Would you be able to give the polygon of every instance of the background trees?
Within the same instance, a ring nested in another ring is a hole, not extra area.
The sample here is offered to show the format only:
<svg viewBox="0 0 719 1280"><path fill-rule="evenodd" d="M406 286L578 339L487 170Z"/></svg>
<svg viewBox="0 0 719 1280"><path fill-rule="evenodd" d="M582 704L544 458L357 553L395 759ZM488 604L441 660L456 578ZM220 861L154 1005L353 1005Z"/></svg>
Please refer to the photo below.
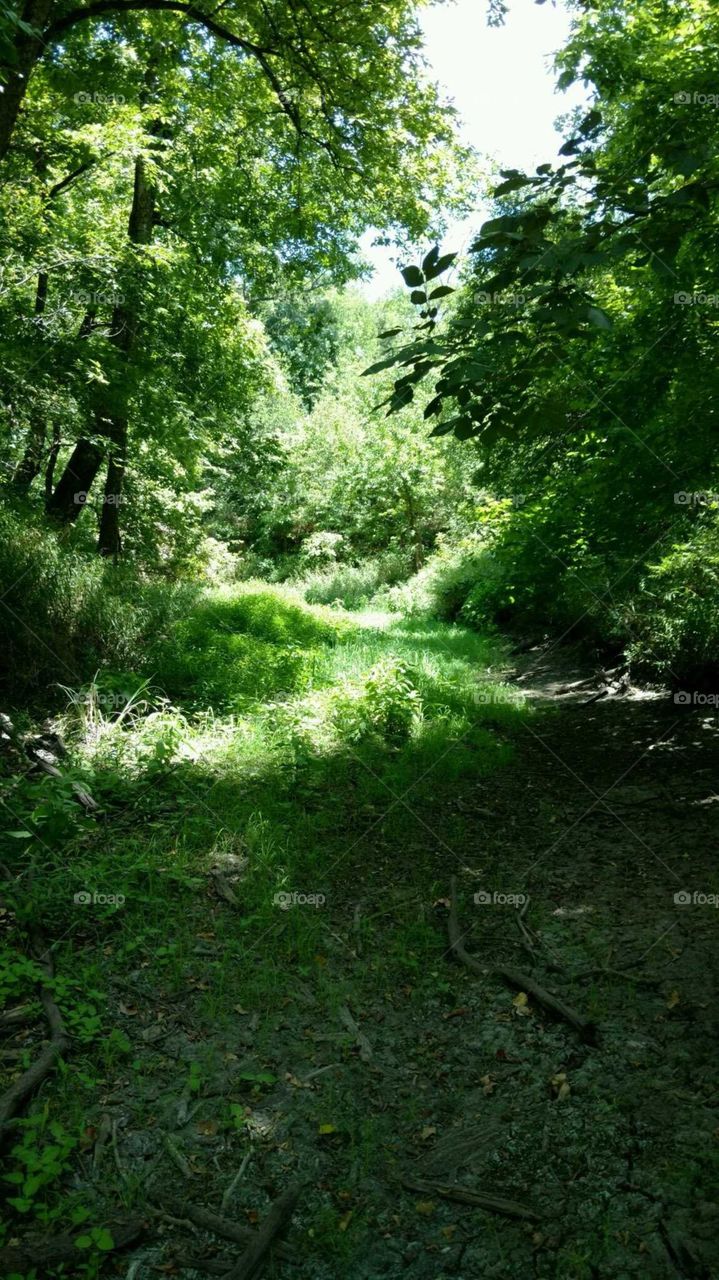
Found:
<svg viewBox="0 0 719 1280"><path fill-rule="evenodd" d="M451 115L422 74L419 34L412 5L400 3L340 7L314 3L300 6L260 5L242 10L242 34L229 35L212 19L178 6L97 5L78 10L54 9L4 167L3 206L5 417L6 464L22 490L32 490L42 469L47 477L47 511L59 524L73 524L88 502L98 504L100 551L117 556L124 525L136 546L141 514L130 509L142 489L150 505L158 457L176 489L197 487L196 464L206 448L232 438L273 373L259 315L268 298L286 299L351 278L358 270L357 237L371 224L416 237L429 225L429 203L458 197ZM33 40L19 28L4 101L6 110ZM303 394L318 381L308 369ZM95 477L105 469L104 493Z"/></svg>
<svg viewBox="0 0 719 1280"><path fill-rule="evenodd" d="M533 175L508 169L495 189L495 214L483 224L442 326L426 306L420 266L406 277L422 319L413 339L398 335L385 359L399 368L392 408L427 387L421 399L436 436L448 434L478 443L484 484L511 502L504 520L491 528L493 548L467 604L465 616L539 623L619 642L665 673L680 666L683 646L690 666L716 642L719 616L709 603L717 588L716 529L717 329L717 94L708 86L706 51L719 45L717 13L699 0L674 6L603 1L588 9L579 5L571 40L560 57L561 84L582 77L594 90L590 111L573 123L559 166L541 165ZM702 598L702 641L691 639L682 619L687 598Z"/></svg>

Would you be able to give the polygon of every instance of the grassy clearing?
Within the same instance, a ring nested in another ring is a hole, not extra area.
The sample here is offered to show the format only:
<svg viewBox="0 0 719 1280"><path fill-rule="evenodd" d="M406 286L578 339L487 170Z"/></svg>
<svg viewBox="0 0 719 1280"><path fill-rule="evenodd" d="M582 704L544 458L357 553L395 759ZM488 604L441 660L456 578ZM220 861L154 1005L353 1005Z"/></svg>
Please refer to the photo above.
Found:
<svg viewBox="0 0 719 1280"><path fill-rule="evenodd" d="M290 592L252 585L208 595L158 637L142 681L128 700L128 675L111 674L75 692L59 722L71 752L61 780L15 775L4 791L10 823L3 856L19 879L9 901L3 964L3 994L10 1005L33 999L34 967L24 957L22 928L34 924L54 943L57 997L73 1038L70 1062L48 1083L21 1124L10 1162L11 1207L15 1224L97 1221L109 1202L145 1207L148 1183L161 1184L174 1165L165 1143L186 1141L172 1117L185 1098L217 1142L215 1168L221 1183L259 1136L263 1106L291 1066L281 1031L283 1013L306 1001L314 1030L327 1025L334 1055L342 1062L355 1054L354 1036L338 1019L340 1009L383 991L392 1000L403 985L436 990L443 943L431 910L462 847L462 814L453 806L459 779L468 787L507 764L522 707L489 673L502 667L499 645L462 628L309 606ZM325 1143L355 1180L384 1161L389 1124L352 1104L329 1071L321 1091L303 1093L302 1124L310 1126L312 1148L322 1124L333 1124ZM336 1267L357 1248L362 1235L338 1230L339 1206L320 1195L307 1219L307 1250ZM125 1098L117 1163L98 1177L87 1157L107 1109L117 1117L118 1098ZM84 817L72 794L73 782L87 787L101 807L101 817ZM314 1040L305 1046L306 1068L325 1059ZM191 1150L192 1171L211 1175L202 1151ZM21 1041L20 1067L33 1058L33 1048ZM86 1275L99 1265L93 1244ZM361 953L381 958L358 964Z"/></svg>

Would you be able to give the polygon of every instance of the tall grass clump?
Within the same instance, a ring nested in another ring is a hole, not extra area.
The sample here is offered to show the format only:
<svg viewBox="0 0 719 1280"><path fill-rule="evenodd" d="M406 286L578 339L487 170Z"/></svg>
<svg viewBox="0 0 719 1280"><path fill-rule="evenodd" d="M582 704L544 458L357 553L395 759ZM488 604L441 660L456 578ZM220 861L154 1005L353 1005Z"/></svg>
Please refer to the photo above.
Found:
<svg viewBox="0 0 719 1280"><path fill-rule="evenodd" d="M206 593L185 618L176 621L150 651L144 667L170 698L189 706L242 711L260 699L296 693L310 686L323 650L348 632L348 623L330 611L308 606L299 594L283 587L270 588L260 583L245 583Z"/></svg>
<svg viewBox="0 0 719 1280"><path fill-rule="evenodd" d="M103 667L124 670L139 669L152 638L167 627L172 620L186 613L200 592L196 584L147 580L131 565L114 566L90 553L64 545L56 533L5 505L0 507L0 684L6 696L20 701L40 697L47 702L48 689L55 684L81 684Z"/></svg>

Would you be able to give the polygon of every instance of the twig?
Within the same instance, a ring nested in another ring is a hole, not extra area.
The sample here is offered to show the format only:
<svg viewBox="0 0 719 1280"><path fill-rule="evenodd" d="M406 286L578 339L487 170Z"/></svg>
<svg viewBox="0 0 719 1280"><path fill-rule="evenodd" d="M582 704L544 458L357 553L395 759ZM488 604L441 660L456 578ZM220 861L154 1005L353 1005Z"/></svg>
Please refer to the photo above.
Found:
<svg viewBox="0 0 719 1280"><path fill-rule="evenodd" d="M597 1028L594 1023L586 1019L568 1005L538 984L532 977L507 966L492 966L485 968L466 951L462 941L463 935L460 929L457 908L457 894L456 877L452 876L450 887L450 905L448 923L450 949L454 957L474 972L484 976L487 971L493 973L513 987L532 995L545 1008L574 1027L586 1043L596 1043Z"/></svg>
<svg viewBox="0 0 719 1280"><path fill-rule="evenodd" d="M47 987L42 983L39 988L39 997L44 1010L50 1031L50 1040L33 1064L7 1089L0 1099L0 1144L5 1134L7 1122L13 1117L21 1104L41 1083L52 1069L56 1061L64 1052L69 1043L69 1036L65 1029L60 1011ZM51 980L53 974L52 963L50 954L48 950L36 961Z"/></svg>
<svg viewBox="0 0 719 1280"><path fill-rule="evenodd" d="M177 1147L168 1134L163 1134L162 1138L163 1144L168 1154L184 1177L191 1178L195 1176L189 1164Z"/></svg>
<svg viewBox="0 0 719 1280"><path fill-rule="evenodd" d="M255 1238L238 1262L227 1274L227 1280L255 1280L263 1271L276 1239L288 1226L300 1195L300 1187L296 1184L286 1189L272 1205L262 1225Z"/></svg>
<svg viewBox="0 0 719 1280"><path fill-rule="evenodd" d="M238 1184L243 1176L252 1156L252 1152L248 1151L245 1155L236 1174L223 1194L221 1202L221 1212L225 1213L228 1208Z"/></svg>
<svg viewBox="0 0 719 1280"><path fill-rule="evenodd" d="M539 1221L539 1215L520 1203L484 1192L471 1190L463 1187L431 1182L403 1179L402 1184L406 1189L426 1194L434 1194L443 1198L470 1205L508 1217L532 1221Z"/></svg>
<svg viewBox="0 0 719 1280"><path fill-rule="evenodd" d="M302 1084L307 1085L311 1080L326 1072L341 1067L342 1063L331 1063L324 1066L316 1068L303 1077Z"/></svg>
<svg viewBox="0 0 719 1280"><path fill-rule="evenodd" d="M227 879L219 869L213 868L210 873L213 880L216 894L233 907L239 907L240 903Z"/></svg>
<svg viewBox="0 0 719 1280"><path fill-rule="evenodd" d="M194 1203L181 1201L164 1195L156 1194L153 1199L162 1208L167 1210L177 1216L185 1218L195 1225L233 1242L246 1245L254 1239L256 1235L251 1229L240 1225ZM274 1252L277 1257L288 1262L297 1262L296 1257L288 1247L279 1241L274 1247Z"/></svg>
<svg viewBox="0 0 719 1280"><path fill-rule="evenodd" d="M112 1121L112 1140L111 1138L114 1160L119 1175L125 1182L127 1179L127 1175L123 1167L120 1159L117 1138L117 1118Z"/></svg>
<svg viewBox="0 0 719 1280"><path fill-rule="evenodd" d="M99 1170L107 1141L111 1134L112 1130L112 1122L108 1113L103 1113L93 1155L93 1167L95 1171Z"/></svg>
<svg viewBox="0 0 719 1280"><path fill-rule="evenodd" d="M28 1022L35 1021L37 1014L30 1005L24 1005L0 1014L0 1027L10 1027L24 1024Z"/></svg>
<svg viewBox="0 0 719 1280"><path fill-rule="evenodd" d="M340 1020L347 1029L355 1038L359 1051L360 1059L364 1062L371 1062L373 1055L372 1047L368 1039L360 1029L347 1006L343 1005L339 1010Z"/></svg>

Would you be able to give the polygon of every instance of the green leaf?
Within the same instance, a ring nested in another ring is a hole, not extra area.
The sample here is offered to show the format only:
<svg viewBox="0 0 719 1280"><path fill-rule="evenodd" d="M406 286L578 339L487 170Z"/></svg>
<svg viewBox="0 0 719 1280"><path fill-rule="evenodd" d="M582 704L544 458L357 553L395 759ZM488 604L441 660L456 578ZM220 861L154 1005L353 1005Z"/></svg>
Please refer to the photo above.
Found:
<svg viewBox="0 0 719 1280"><path fill-rule="evenodd" d="M92 1236L95 1246L102 1251L111 1251L114 1247L114 1239L110 1232L104 1228L97 1228L92 1231Z"/></svg>
<svg viewBox="0 0 719 1280"><path fill-rule="evenodd" d="M410 296L410 302L414 305L419 305L424 306L427 301L427 296L425 290L413 290Z"/></svg>
<svg viewBox="0 0 719 1280"><path fill-rule="evenodd" d="M524 175L519 175L508 179L493 189L492 194L495 197L500 197L534 183L535 179Z"/></svg>
<svg viewBox="0 0 719 1280"><path fill-rule="evenodd" d="M457 253L449 253L439 258L436 262L433 267L426 271L425 275L427 280L435 279L451 266L457 257Z"/></svg>
<svg viewBox="0 0 719 1280"><path fill-rule="evenodd" d="M419 267L412 265L401 269L401 273L407 286L412 287L421 286L424 282L424 276Z"/></svg>
<svg viewBox="0 0 719 1280"><path fill-rule="evenodd" d="M477 432L474 424L470 418L463 417L458 420L454 430L455 437L460 440L465 440L470 438Z"/></svg>
<svg viewBox="0 0 719 1280"><path fill-rule="evenodd" d="M399 352L393 356L384 359L363 370L361 376L365 377L373 375L393 366L399 363L401 356Z"/></svg>
<svg viewBox="0 0 719 1280"><path fill-rule="evenodd" d="M455 292L455 291L451 286L443 285L434 289L429 296L429 300L433 300L447 296Z"/></svg>
<svg viewBox="0 0 719 1280"><path fill-rule="evenodd" d="M439 256L439 246L435 245L429 252L424 259L422 263L422 270L425 274L435 266Z"/></svg>

